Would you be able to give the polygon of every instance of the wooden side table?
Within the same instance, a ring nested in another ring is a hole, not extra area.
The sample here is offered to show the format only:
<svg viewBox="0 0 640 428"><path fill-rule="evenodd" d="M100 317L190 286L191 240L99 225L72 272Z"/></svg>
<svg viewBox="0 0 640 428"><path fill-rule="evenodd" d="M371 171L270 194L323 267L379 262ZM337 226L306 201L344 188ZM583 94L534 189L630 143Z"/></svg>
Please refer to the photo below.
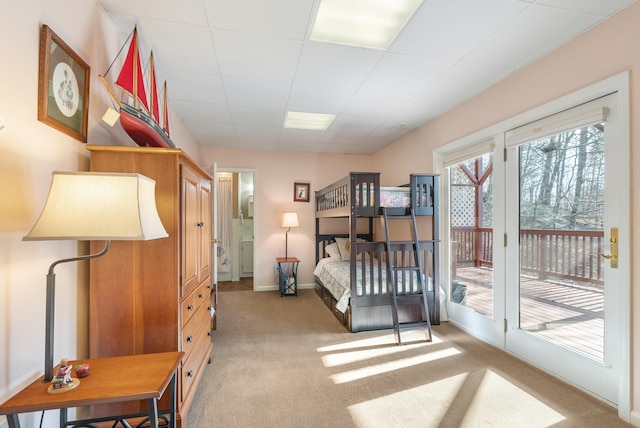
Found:
<svg viewBox="0 0 640 428"><path fill-rule="evenodd" d="M47 390L50 384L42 382L43 376L0 405L0 415L7 415L9 428L20 428L18 414L45 410L60 409L60 427L79 425L84 426L103 421L116 421L124 426L127 419L149 417L149 427L158 428L158 416L166 420L171 428L176 426L176 371L182 357L183 352L166 352L161 353L81 360L70 362L74 368L77 364L87 363L90 367L89 376L80 379L80 384L71 391L60 394L48 394ZM148 413L129 415L116 415L108 417L75 421L67 421L67 412L69 408L135 400L148 400ZM157 402L163 395L168 386L170 386L170 408L158 411Z"/></svg>
<svg viewBox="0 0 640 428"><path fill-rule="evenodd" d="M297 296L297 276L298 266L300 261L295 257L288 257L286 258L276 258L278 266L278 278L281 297L286 296Z"/></svg>

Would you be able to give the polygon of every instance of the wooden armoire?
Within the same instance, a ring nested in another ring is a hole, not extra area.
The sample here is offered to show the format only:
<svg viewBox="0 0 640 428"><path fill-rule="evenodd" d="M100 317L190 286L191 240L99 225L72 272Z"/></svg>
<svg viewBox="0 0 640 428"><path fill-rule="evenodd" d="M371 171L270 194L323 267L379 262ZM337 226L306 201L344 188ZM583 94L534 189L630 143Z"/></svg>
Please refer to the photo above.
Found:
<svg viewBox="0 0 640 428"><path fill-rule="evenodd" d="M177 404L177 427L186 427L186 416L206 364L210 361L212 350L212 310L215 306L215 290L212 283L210 256L212 177L180 149L88 145L91 171L140 173L156 181L156 203L159 215L169 237L148 241L112 241L108 254L90 261L90 358L173 351L183 351L184 355L178 371ZM146 409L146 401L96 407L91 410L94 416L137 413ZM91 252L98 252L104 245L104 241L91 242ZM169 408L168 394L164 395L158 409Z"/></svg>

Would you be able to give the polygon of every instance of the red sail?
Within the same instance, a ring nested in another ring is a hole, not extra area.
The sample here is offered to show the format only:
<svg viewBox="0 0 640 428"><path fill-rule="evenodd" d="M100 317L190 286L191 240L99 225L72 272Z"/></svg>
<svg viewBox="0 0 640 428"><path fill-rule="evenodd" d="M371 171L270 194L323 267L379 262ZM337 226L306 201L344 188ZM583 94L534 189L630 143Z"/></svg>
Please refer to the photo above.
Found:
<svg viewBox="0 0 640 428"><path fill-rule="evenodd" d="M157 87L155 70L153 56L153 52L151 52L150 59L150 102L151 106L150 111L152 116L158 124L160 123L160 119L158 98L158 94Z"/></svg>
<svg viewBox="0 0 640 428"><path fill-rule="evenodd" d="M125 90L134 96L134 107L136 104L135 99L137 99L149 110L143 76L143 71L141 65L138 40L137 35L137 27L133 33L131 43L124 64L118 77L116 83Z"/></svg>

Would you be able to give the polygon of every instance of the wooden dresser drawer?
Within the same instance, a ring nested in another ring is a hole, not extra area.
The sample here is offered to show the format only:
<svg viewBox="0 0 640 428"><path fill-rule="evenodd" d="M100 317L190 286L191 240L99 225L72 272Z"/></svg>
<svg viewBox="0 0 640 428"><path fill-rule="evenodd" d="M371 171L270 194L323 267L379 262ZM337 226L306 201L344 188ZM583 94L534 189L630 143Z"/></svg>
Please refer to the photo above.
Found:
<svg viewBox="0 0 640 428"><path fill-rule="evenodd" d="M203 333L207 334L209 331L209 325L210 313L206 305L200 305L196 312L191 318L187 324L183 327L181 343L182 349L181 349L187 357L196 345L197 341Z"/></svg>
<svg viewBox="0 0 640 428"><path fill-rule="evenodd" d="M184 328L191 318L198 310L202 305L209 302L210 290L208 287L209 283L209 279L202 282L194 292L184 298L181 304L181 326Z"/></svg>
<svg viewBox="0 0 640 428"><path fill-rule="evenodd" d="M190 353L183 358L183 363L180 371L181 375L180 394L181 394L180 399L184 400L187 398L194 383L199 377L201 368L207 363L210 356L209 354L212 347L209 332L203 330L195 341L195 345Z"/></svg>

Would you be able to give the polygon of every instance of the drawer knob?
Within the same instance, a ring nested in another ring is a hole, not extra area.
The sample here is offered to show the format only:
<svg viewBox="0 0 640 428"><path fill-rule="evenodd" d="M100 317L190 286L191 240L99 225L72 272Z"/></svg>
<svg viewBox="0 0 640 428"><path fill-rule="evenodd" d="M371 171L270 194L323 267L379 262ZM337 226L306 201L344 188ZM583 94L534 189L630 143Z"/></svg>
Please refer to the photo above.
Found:
<svg viewBox="0 0 640 428"><path fill-rule="evenodd" d="M201 299L204 297L204 294L201 293L197 296Z"/></svg>
<svg viewBox="0 0 640 428"><path fill-rule="evenodd" d="M187 374L187 376L191 378L192 376L193 378L193 371L191 370L189 370Z"/></svg>
<svg viewBox="0 0 640 428"><path fill-rule="evenodd" d="M190 343L193 341L193 337L192 336L188 336L187 338L187 342Z"/></svg>
<svg viewBox="0 0 640 428"><path fill-rule="evenodd" d="M198 222L197 225L199 227L204 227L204 222Z"/></svg>
<svg viewBox="0 0 640 428"><path fill-rule="evenodd" d="M192 311L193 309L193 305L189 305L188 308L189 311Z"/></svg>

